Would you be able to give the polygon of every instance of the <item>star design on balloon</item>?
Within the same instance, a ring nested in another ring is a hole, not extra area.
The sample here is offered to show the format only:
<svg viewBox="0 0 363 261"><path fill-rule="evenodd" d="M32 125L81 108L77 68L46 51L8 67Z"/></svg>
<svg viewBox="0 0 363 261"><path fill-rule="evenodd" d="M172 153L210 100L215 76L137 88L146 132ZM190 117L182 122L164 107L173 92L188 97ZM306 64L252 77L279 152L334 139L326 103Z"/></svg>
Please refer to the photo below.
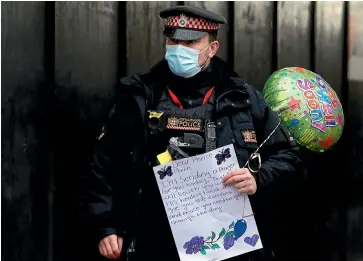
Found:
<svg viewBox="0 0 363 261"><path fill-rule="evenodd" d="M319 142L323 147L325 149L329 148L333 143L333 136L330 136L326 137L325 141L321 141Z"/></svg>
<svg viewBox="0 0 363 261"><path fill-rule="evenodd" d="M341 126L343 123L343 121L342 123L343 119L342 115L338 114L337 118L338 124L339 125Z"/></svg>
<svg viewBox="0 0 363 261"><path fill-rule="evenodd" d="M287 103L289 106L291 111L292 111L298 108L298 109L302 109L300 107L300 104L301 100L296 99L293 97L291 97L291 100Z"/></svg>
<svg viewBox="0 0 363 261"><path fill-rule="evenodd" d="M304 69L299 67L295 67L294 70L300 72L301 73L305 73L305 70Z"/></svg>

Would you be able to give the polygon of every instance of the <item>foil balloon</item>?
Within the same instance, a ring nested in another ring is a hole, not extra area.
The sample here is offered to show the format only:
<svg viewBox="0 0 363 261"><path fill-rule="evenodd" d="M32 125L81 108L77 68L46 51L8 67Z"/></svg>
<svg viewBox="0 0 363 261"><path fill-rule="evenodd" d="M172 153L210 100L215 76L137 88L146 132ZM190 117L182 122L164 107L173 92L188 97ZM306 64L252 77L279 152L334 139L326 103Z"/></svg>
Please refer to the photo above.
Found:
<svg viewBox="0 0 363 261"><path fill-rule="evenodd" d="M331 87L320 75L305 69L297 67L288 67L280 70L272 74L268 79L263 90L263 95L269 107L278 114L283 125L285 125L290 133L295 139L300 146L304 147L317 152L323 152L327 150L337 143L342 134L344 125L344 116L342 106L335 92Z"/></svg>

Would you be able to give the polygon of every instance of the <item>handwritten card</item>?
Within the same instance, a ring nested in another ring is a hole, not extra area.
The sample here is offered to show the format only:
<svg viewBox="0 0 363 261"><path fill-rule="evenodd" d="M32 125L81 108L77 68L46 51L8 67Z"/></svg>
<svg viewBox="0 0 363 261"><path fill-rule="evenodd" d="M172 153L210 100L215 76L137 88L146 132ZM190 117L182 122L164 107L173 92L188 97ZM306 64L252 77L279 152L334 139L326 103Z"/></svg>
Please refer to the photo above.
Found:
<svg viewBox="0 0 363 261"><path fill-rule="evenodd" d="M206 260L222 260L262 248L262 245L248 196L239 192L233 185L223 186L222 177L232 170L239 168L233 145L228 145L204 154L170 162L153 168L161 195L181 261Z"/></svg>

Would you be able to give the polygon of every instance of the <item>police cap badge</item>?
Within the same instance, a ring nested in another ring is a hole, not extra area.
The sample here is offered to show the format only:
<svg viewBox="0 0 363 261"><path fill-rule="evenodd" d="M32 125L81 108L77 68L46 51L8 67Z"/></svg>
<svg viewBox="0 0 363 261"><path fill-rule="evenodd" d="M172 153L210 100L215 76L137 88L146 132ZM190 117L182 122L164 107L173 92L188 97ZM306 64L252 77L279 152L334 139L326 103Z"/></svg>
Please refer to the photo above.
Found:
<svg viewBox="0 0 363 261"><path fill-rule="evenodd" d="M216 32L220 29L220 24L227 24L227 19L220 15L214 13L207 10L191 6L175 6L164 10L159 13L159 17L166 19L164 31L164 35L174 40L184 40L186 41L199 39L205 35L210 32Z"/></svg>

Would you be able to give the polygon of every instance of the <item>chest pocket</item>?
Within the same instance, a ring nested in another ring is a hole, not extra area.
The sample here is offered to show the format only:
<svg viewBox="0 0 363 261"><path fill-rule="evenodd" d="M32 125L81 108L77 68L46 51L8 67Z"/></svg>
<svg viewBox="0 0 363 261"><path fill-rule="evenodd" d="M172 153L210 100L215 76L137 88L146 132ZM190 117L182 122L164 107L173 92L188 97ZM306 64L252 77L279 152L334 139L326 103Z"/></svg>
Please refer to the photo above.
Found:
<svg viewBox="0 0 363 261"><path fill-rule="evenodd" d="M258 147L259 142L257 138L257 132L253 123L252 116L247 109L246 111L242 111L238 112L230 118L231 123L233 131L232 142L234 145L236 153L239 163L240 167L243 167L245 163L246 163L250 156Z"/></svg>

